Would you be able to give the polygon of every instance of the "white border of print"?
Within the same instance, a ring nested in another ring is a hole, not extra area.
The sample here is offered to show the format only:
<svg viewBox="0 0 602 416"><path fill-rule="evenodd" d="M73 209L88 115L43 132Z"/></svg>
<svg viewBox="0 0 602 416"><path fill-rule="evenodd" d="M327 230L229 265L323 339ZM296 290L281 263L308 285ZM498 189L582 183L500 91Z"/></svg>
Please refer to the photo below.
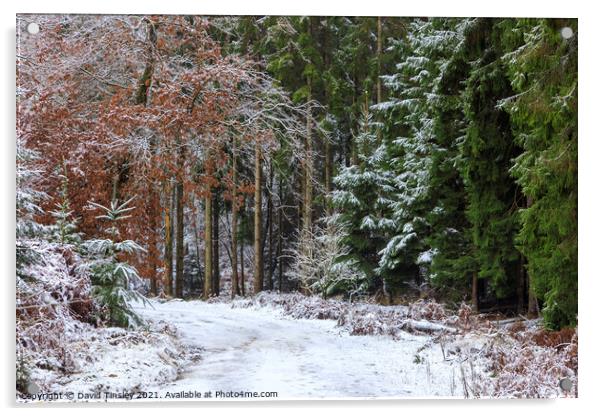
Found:
<svg viewBox="0 0 602 416"><path fill-rule="evenodd" d="M3 129L0 169L2 206L0 221L2 233L0 252L2 269L2 316L3 330L1 380L2 407L12 407L11 412L30 412L38 406L14 407L14 279L15 179L15 13L65 13L242 14L313 15L488 16L579 17L580 136L579 147L579 296L580 314L579 318L580 348L579 400L563 400L438 401L432 400L326 401L207 403L108 404L87 406L86 413L106 415L106 411L130 411L127 407L145 407L137 411L165 413L164 407L177 407L181 410L199 415L205 414L236 413L245 416L279 414L291 415L334 411L346 414L364 414L373 407L379 412L401 414L432 412L448 415L488 414L492 416L527 410L531 412L564 415L584 411L599 398L600 360L596 353L601 342L597 304L601 293L598 236L602 234L598 204L602 163L598 160L602 152L599 124L600 76L599 33L602 17L595 9L594 2L562 1L529 2L524 0L507 0L494 2L461 0L447 1L422 0L418 1L353 0L341 1L309 0L298 1L266 0L211 1L151 0L140 1L106 0L101 2L24 0L1 2L2 36L1 77L3 88L0 113ZM45 414L81 413L81 409L74 406L44 406Z"/></svg>

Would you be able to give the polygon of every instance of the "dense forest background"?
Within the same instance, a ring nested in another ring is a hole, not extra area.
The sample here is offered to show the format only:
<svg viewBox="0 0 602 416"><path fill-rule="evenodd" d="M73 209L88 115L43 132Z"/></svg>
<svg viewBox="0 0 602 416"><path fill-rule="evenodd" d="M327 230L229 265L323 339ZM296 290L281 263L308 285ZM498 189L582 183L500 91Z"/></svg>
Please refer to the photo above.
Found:
<svg viewBox="0 0 602 416"><path fill-rule="evenodd" d="M22 32L26 21L19 22L17 93L17 272L25 282L24 267L37 261L40 240L70 246L88 260L95 296L109 307L109 319L126 326L131 316L121 307L134 290L171 297L241 296L266 290L296 291L355 299L371 295L387 305L422 295L450 302L470 301L475 309L542 315L549 328L577 325L577 21L573 19L543 19L332 17L67 16L36 16L43 38Z"/></svg>

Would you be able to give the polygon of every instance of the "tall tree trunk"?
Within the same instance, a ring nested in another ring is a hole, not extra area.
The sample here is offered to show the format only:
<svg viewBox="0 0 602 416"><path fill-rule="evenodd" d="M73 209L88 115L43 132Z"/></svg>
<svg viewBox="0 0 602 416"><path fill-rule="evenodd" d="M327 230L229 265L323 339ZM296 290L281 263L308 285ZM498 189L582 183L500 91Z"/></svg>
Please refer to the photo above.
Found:
<svg viewBox="0 0 602 416"><path fill-rule="evenodd" d="M157 277L157 263L159 260L160 256L158 248L158 236L157 213L157 209L152 205L149 221L149 229L151 233L147 260L151 262L150 291L153 296L158 296ZM153 203L157 192L151 192L152 195L151 200Z"/></svg>
<svg viewBox="0 0 602 416"><path fill-rule="evenodd" d="M377 19L377 77L376 81L377 93L377 103L382 103L382 90L381 81L380 77L382 68L381 69L382 51L382 21L380 15Z"/></svg>
<svg viewBox="0 0 602 416"><path fill-rule="evenodd" d="M183 275L184 253L184 205L183 184L181 179L179 179L176 185L176 200L177 204L176 211L176 280L176 297L183 298Z"/></svg>
<svg viewBox="0 0 602 416"><path fill-rule="evenodd" d="M238 228L238 206L237 183L237 157L236 138L233 138L232 151L232 208L231 227L232 231L231 244L231 248L232 252L231 261L232 274L231 279L231 297L233 298L239 294L238 279L238 267L237 260L238 252L237 248Z"/></svg>
<svg viewBox="0 0 602 416"><path fill-rule="evenodd" d="M527 314L529 318L533 319L538 317L539 315L539 307L538 303L537 298L533 289L532 286L530 279L528 281L528 307Z"/></svg>
<svg viewBox="0 0 602 416"><path fill-rule="evenodd" d="M167 191L169 201L166 205L164 213L165 229L165 243L164 264L165 276L164 280L165 288L165 292L167 296L173 296L173 240L172 219L174 208L174 191L171 180L168 180Z"/></svg>
<svg viewBox="0 0 602 416"><path fill-rule="evenodd" d="M160 248L159 249L160 233L161 208L160 197L160 193L157 191L155 183L151 183L148 195L148 232L150 232L147 252L145 261L150 265L150 293L154 296L158 296L158 267L161 261Z"/></svg>
<svg viewBox="0 0 602 416"><path fill-rule="evenodd" d="M149 245L146 258L146 261L150 263L151 268L150 283L150 291L152 295L157 296L158 294L158 281L160 278L158 275L158 267L161 261L161 257L159 245L160 239L161 204L160 199L160 193L155 183L151 183L148 195L149 210L148 217L148 229L150 234L149 239Z"/></svg>
<svg viewBox="0 0 602 416"><path fill-rule="evenodd" d="M278 288L280 292L282 292L283 276L283 260L282 256L283 252L283 218L284 214L283 199L283 184L282 175L279 178L279 196L278 219L278 249L277 247L278 255Z"/></svg>
<svg viewBox="0 0 602 416"><path fill-rule="evenodd" d="M517 314L523 314L525 305L524 304L524 300L526 285L526 279L525 258L521 253L518 267L517 280L516 294L517 298Z"/></svg>
<svg viewBox="0 0 602 416"><path fill-rule="evenodd" d="M382 85L380 77L382 73L382 18L379 16L377 19L377 77L376 81L377 93L377 103L382 103ZM380 144L382 137L382 129L378 127L377 132L377 139ZM382 118L380 112L377 115L379 122L382 122Z"/></svg>
<svg viewBox="0 0 602 416"><path fill-rule="evenodd" d="M274 266L273 257L273 200L272 196L273 186L273 167L270 162L269 173L269 182L268 203L267 205L268 215L268 277L267 286L269 290L273 290L273 278Z"/></svg>
<svg viewBox="0 0 602 416"><path fill-rule="evenodd" d="M204 224L205 222L204 241L205 257L204 284L203 297L206 299L210 297L212 291L212 287L213 279L212 281L213 268L212 263L213 259L212 250L213 246L212 241L212 193L210 187L205 197L205 201Z"/></svg>
<svg viewBox="0 0 602 416"><path fill-rule="evenodd" d="M324 147L324 189L326 196L331 192L332 184L332 147L329 135L323 135ZM331 55L330 51L326 50L328 48L323 48L324 50L323 61L326 68L331 68ZM327 87L324 92L325 96L325 101L329 106L331 102L331 92ZM330 213L330 209L328 199L324 198L324 208L326 213ZM329 36L326 30L324 43L328 45Z"/></svg>
<svg viewBox="0 0 602 416"><path fill-rule="evenodd" d="M150 293L153 297L158 295L157 282L157 269L156 264L155 262L151 260L153 264L152 265L151 273L152 275L150 281Z"/></svg>
<svg viewBox="0 0 602 416"><path fill-rule="evenodd" d="M310 245L312 226L313 182L312 184L313 174L313 152L312 129L311 111L309 108L306 117L306 141L305 145L306 149L305 162L305 182L303 200L303 227L302 234L304 241L304 245L305 255L311 257L312 255ZM308 105L311 101L311 81L308 77L307 83L308 89Z"/></svg>
<svg viewBox="0 0 602 416"><path fill-rule="evenodd" d="M160 196L153 182L147 195L150 238L147 256L147 261L151 264L150 290L153 295L157 295L157 264L159 256L158 251L159 234L158 227L158 216L160 219ZM144 71L138 83L139 84L136 99L137 104L149 107L152 101L152 92L153 78L155 66L155 52L157 40L157 36L155 23L151 19L146 19L148 29L147 36L148 44L147 57ZM157 144L156 139L152 138L150 142L150 151L153 157L153 161L157 151Z"/></svg>
<svg viewBox="0 0 602 416"><path fill-rule="evenodd" d="M199 230L197 218L198 214L196 208L198 206L197 202L195 198L192 204L193 206L193 210L192 214L194 235L195 242L194 242L197 265L199 273L198 277L200 282L202 280L201 271L203 268L201 262L200 243ZM194 289L194 279L191 275L190 284L189 286L191 293Z"/></svg>
<svg viewBox="0 0 602 416"><path fill-rule="evenodd" d="M148 106L150 102L150 93L152 86L152 80L155 64L154 53L157 41L156 24L149 19L145 19L148 27L148 37L147 35L148 42L147 59L144 71L138 83L138 89L136 95L136 103Z"/></svg>
<svg viewBox="0 0 602 416"><path fill-rule="evenodd" d="M535 318L539 316L539 307L538 303L537 298L535 294L530 276L528 272L526 272L526 282L528 293L528 300L527 313L529 318ZM527 197L527 208L531 207L533 203L533 199L531 197Z"/></svg>
<svg viewBox="0 0 602 416"><path fill-rule="evenodd" d="M219 255L219 215L220 215L218 195L218 190L216 189L213 195L212 209L213 225L212 230L213 234L213 238L212 242L213 246L212 252L213 258L213 277L212 294L219 297L220 287L220 278Z"/></svg>
<svg viewBox="0 0 602 416"><path fill-rule="evenodd" d="M359 164L359 159L357 141L352 128L350 139L351 165L356 166L360 165ZM354 88L354 90L352 100L352 108L356 108L356 92ZM356 81L354 76L354 84L358 83Z"/></svg>
<svg viewBox="0 0 602 416"><path fill-rule="evenodd" d="M478 274L475 270L475 272L473 272L472 283L472 304L474 312L478 312L479 308L478 293Z"/></svg>
<svg viewBox="0 0 602 416"><path fill-rule="evenodd" d="M325 146L325 151L324 180L325 192L328 196L332 189L332 152L330 140L326 137ZM327 211L330 211L327 206Z"/></svg>
<svg viewBox="0 0 602 416"><path fill-rule="evenodd" d="M254 216L254 251L255 256L254 275L254 293L258 293L263 290L263 264L262 241L261 232L262 234L262 183L261 146L258 141L255 148L255 183Z"/></svg>
<svg viewBox="0 0 602 416"><path fill-rule="evenodd" d="M244 251L244 243L239 245L240 257L240 268L241 266L240 275L240 286L241 294L244 298L245 294L246 289L245 276L245 272Z"/></svg>
<svg viewBox="0 0 602 416"><path fill-rule="evenodd" d="M296 226L298 231L301 236L303 232L304 201L305 199L306 171L305 167L304 167L298 175L299 185L299 193L300 197L298 203L298 207L296 219Z"/></svg>

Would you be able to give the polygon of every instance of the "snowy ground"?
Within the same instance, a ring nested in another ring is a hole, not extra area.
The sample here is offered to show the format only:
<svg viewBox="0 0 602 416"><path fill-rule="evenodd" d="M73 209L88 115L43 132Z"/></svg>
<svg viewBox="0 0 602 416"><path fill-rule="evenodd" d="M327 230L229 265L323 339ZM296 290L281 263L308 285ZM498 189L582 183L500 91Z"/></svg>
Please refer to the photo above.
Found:
<svg viewBox="0 0 602 416"><path fill-rule="evenodd" d="M17 279L16 338L16 400L20 402L105 400L120 398L105 395L138 394L147 385L163 384L176 379L183 369L200 356L194 349L182 345L169 323L150 324L134 329L107 327L99 322L95 325L93 302L90 296L90 279L77 267L83 263L77 252L70 247L52 243L28 241L28 245L39 254L42 261L29 265L23 270L24 275L36 277Z"/></svg>
<svg viewBox="0 0 602 416"><path fill-rule="evenodd" d="M27 394L18 393L17 401L76 401L274 399L463 397L544 398L577 396L577 331L568 329L555 332L543 331L537 321L497 321L471 314L465 304L455 313L434 302L421 300L408 305L384 306L372 303L353 303L311 296L263 292L257 296L231 301L226 297L208 301L153 300L147 305L133 305L148 324L133 330L97 327L60 315L49 322L58 328L47 326L41 333L34 324L21 329L21 340L32 341L35 348L23 349L25 362L30 370ZM569 379L573 387L569 392L560 391L559 380Z"/></svg>
<svg viewBox="0 0 602 416"><path fill-rule="evenodd" d="M148 385L162 384L177 379L182 369L195 361L198 356L193 349L183 346L171 332L171 328L154 326L151 330L128 331L120 328L104 328L98 329L85 325L79 339L68 342L64 349L64 359L42 358L31 372L31 381L28 387L28 394L16 397L19 402L54 401L95 401L130 400L139 396Z"/></svg>
<svg viewBox="0 0 602 416"><path fill-rule="evenodd" d="M182 374L176 381L145 389L157 392L162 399L187 391L212 392L214 399L216 392L277 392L279 399L353 398L372 397L386 398L438 396L463 396L461 361L444 357L441 345L433 342L432 336L403 333L395 339L389 336L351 336L336 325L335 320L317 320L295 319L280 316L276 310L251 308L242 309L223 303L207 303L199 301L183 302L178 300L162 303L153 302L154 309L138 307L137 311L148 319L156 321L165 320L176 327L183 343L190 347L202 348L202 359Z"/></svg>

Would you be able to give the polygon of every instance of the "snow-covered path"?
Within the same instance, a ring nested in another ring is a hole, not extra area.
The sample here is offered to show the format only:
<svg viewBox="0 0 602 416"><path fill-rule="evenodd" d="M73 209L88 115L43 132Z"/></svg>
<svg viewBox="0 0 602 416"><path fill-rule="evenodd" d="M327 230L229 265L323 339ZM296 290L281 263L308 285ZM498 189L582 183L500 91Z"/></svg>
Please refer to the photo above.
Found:
<svg viewBox="0 0 602 416"><path fill-rule="evenodd" d="M383 336L350 336L337 329L334 321L296 320L280 316L277 311L268 309L245 309L233 308L228 304L211 304L199 301L173 301L164 303L153 302L154 309L137 307L137 311L147 319L167 321L177 327L184 344L203 349L201 360L182 374L173 384L156 387L164 398L167 392L176 393L182 391L236 391L277 392L280 399L308 398L459 396L463 394L459 379L459 367L451 361L444 361L440 346L432 343L430 337L405 334L399 341Z"/></svg>

